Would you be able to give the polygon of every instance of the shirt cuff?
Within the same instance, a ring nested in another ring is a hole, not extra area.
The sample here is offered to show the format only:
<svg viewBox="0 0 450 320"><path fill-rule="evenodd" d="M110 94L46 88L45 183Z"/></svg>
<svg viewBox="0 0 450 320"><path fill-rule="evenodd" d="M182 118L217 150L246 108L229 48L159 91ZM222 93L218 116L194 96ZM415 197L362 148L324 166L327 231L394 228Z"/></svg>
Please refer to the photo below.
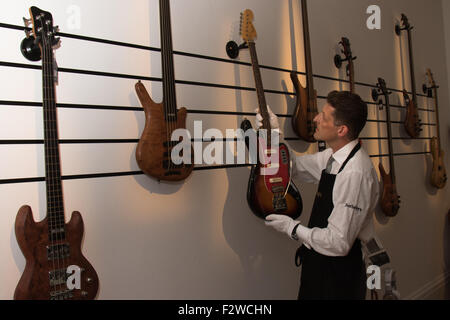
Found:
<svg viewBox="0 0 450 320"><path fill-rule="evenodd" d="M298 237L308 249L311 249L311 244L310 246L311 238L311 233L312 229L303 226L302 224L298 225L296 232Z"/></svg>

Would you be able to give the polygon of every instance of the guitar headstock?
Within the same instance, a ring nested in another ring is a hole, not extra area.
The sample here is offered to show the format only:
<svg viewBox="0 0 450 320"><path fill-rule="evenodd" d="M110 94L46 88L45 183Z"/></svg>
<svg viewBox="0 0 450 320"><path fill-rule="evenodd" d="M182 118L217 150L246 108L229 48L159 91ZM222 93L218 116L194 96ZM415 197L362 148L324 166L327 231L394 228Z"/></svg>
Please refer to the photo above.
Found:
<svg viewBox="0 0 450 320"><path fill-rule="evenodd" d="M389 103L389 95L392 93L388 91L385 80L379 76L377 84L377 89L373 89L372 92L372 96L373 100L377 102L377 103L380 107L381 110L382 106L382 102L381 98L380 100L378 99L379 95L380 94L384 95L385 99L385 102L388 107Z"/></svg>
<svg viewBox="0 0 450 320"><path fill-rule="evenodd" d="M343 52L345 56L346 60L347 58L349 62L350 61L352 60L352 53L350 45L350 42L348 38L344 37L342 37L341 43L343 47Z"/></svg>
<svg viewBox="0 0 450 320"><path fill-rule="evenodd" d="M382 94L386 96L389 94L386 87L386 83L384 79L380 77L378 79L378 85L377 85L381 91Z"/></svg>
<svg viewBox="0 0 450 320"><path fill-rule="evenodd" d="M255 40L257 35L257 34L252 22L254 18L254 14L253 13L250 9L246 9L245 11L241 13L240 24L240 34L243 40L247 42L251 42Z"/></svg>
<svg viewBox="0 0 450 320"><path fill-rule="evenodd" d="M434 88L436 87L436 84L433 78L433 75L430 69L428 68L426 72L426 74L428 78L428 80L431 86L429 87Z"/></svg>
<svg viewBox="0 0 450 320"><path fill-rule="evenodd" d="M404 14L401 15L401 20L403 24L403 28L407 29L405 30L410 30L411 28L410 24L406 15Z"/></svg>
<svg viewBox="0 0 450 320"><path fill-rule="evenodd" d="M53 19L51 13L42 10L34 6L32 6L29 10L31 18L31 23L30 20L24 19L25 24L32 24L32 32L35 39L35 43L41 46L49 45L51 49L54 46L58 45L60 40L59 38L55 38L55 34L57 31L58 27L53 27Z"/></svg>

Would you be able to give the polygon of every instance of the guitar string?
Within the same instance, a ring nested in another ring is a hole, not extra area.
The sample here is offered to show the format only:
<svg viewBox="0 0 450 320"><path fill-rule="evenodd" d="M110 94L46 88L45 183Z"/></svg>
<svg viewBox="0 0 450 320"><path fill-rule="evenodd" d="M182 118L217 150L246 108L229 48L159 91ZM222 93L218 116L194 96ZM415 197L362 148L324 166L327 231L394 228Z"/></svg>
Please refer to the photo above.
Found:
<svg viewBox="0 0 450 320"><path fill-rule="evenodd" d="M167 167L164 166L164 160L163 163L163 167L166 172L171 170L170 145L171 145L170 136L171 129L170 114L170 105L169 90L168 65L169 65L167 52L168 48L167 39L167 26L166 15L167 9L165 6L165 0L160 0L160 26L161 56L162 66L163 88L163 97L164 117L165 117L164 121L166 129L166 140L167 152L168 156Z"/></svg>
<svg viewBox="0 0 450 320"><path fill-rule="evenodd" d="M50 130L49 126L50 124L49 114L48 108L49 108L47 100L48 92L47 66L47 62L48 56L46 38L44 34L44 27L42 24L41 40L42 38L42 65L43 107L44 113L43 117L44 123L44 138L45 144L44 148L46 160L46 176L47 202L47 209L49 224L48 222L49 227L48 234L50 242L50 247L47 252L47 254L51 252L55 249L55 242L53 236L53 232L56 228L55 227L53 203L53 196L51 172L51 165L50 138L49 140ZM52 262L53 270L57 269L55 260L53 255ZM57 290L55 283L53 283L53 293ZM51 298L51 290L49 294ZM52 279L49 276L49 281Z"/></svg>
<svg viewBox="0 0 450 320"><path fill-rule="evenodd" d="M173 49L171 23L170 0L165 0L167 4L167 18L166 23L167 37L168 58L169 66L168 64L169 78L170 102L170 111L171 115L170 120L170 126L169 139L171 142L171 135L177 126L177 112L176 93L174 67ZM175 165L173 164L171 156L171 152L169 152L169 161L171 169L175 169ZM170 150L172 150L172 143L169 145L171 146Z"/></svg>
<svg viewBox="0 0 450 320"><path fill-rule="evenodd" d="M65 266L64 251L64 247L62 243L64 232L61 228L64 230L64 226L63 205L61 180L59 178L60 174L58 144L57 130L56 107L54 102L55 98L54 93L53 64L52 44L50 38L46 38L48 42L46 46L48 54L47 57L47 87L48 93L47 97L49 100L47 101L49 109L48 109L51 127L50 136L50 140L53 144L50 150L52 158L53 171L52 169L54 183L53 188L54 197L56 201L55 206L54 216L56 228L57 229L56 234L57 242L56 240L57 254L57 269L55 273L56 282L59 288L58 293L62 293L65 286L66 285L61 283L60 278ZM58 297L57 299L64 298L64 294Z"/></svg>
<svg viewBox="0 0 450 320"><path fill-rule="evenodd" d="M46 87L47 93L46 95L48 127L50 130L48 134L49 147L49 151L51 159L50 173L52 182L52 187L53 211L52 224L55 228L56 241L56 245L57 267L54 271L54 281L56 281L57 290L56 295L56 299L65 299L66 283L64 280L61 284L61 279L65 280L65 276L66 260L63 240L65 239L65 227L64 210L60 167L59 149L58 140L56 108L54 90L54 79L53 50L52 39L43 35L44 43L46 54L45 60L46 66L44 73L46 73Z"/></svg>
<svg viewBox="0 0 450 320"><path fill-rule="evenodd" d="M167 101L169 113L169 117L167 118L169 130L168 131L168 171L172 170L171 151L172 142L171 139L171 134L174 129L172 119L173 121L173 106L174 102L173 89L173 64L170 40L171 42L170 9L169 0L162 0L165 4L165 9L163 10L165 27L163 31L165 32L164 38L165 42L166 68L166 75L167 79L166 83L167 89Z"/></svg>

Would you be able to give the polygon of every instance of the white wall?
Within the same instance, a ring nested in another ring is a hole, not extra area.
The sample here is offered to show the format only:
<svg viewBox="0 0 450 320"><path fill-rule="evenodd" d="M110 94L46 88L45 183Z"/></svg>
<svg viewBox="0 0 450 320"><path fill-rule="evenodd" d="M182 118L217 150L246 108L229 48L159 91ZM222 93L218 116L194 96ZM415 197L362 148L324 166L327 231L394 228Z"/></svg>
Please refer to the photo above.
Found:
<svg viewBox="0 0 450 320"><path fill-rule="evenodd" d="M144 175L87 179L65 180L63 184L67 221L74 210L81 211L85 222L84 253L101 277L99 299L296 299L300 272L293 264L296 243L268 228L248 210L245 198L249 168L225 169L195 171L183 184L160 183ZM349 37L355 56L355 81L374 84L381 75L391 88L410 88L406 41L393 33L394 22L405 12L414 28L413 35L416 81L419 90L423 82L425 69L430 66L439 85L441 131L444 150L449 150L449 96L441 1L410 0L382 1L345 1L315 0L308 3L314 74L344 78L344 73L335 68L332 60L341 36ZM238 33L239 13L247 8L253 9L258 36L256 44L260 64L304 71L300 0L243 0L223 1L184 0L171 2L174 50L226 58L225 45L230 39L241 43ZM396 156L397 186L402 202L398 216L389 220L377 213L376 229L391 257L392 265L397 271L399 289L403 296L410 296L443 274L446 268L444 256L444 221L450 204L449 187L438 191L429 185L431 155ZM81 11L81 29L70 29L70 1L3 1L0 22L20 25L31 4L50 11L61 32L72 33L160 48L158 1L76 1ZM59 67L161 77L160 53L64 38L56 54ZM31 205L36 220L44 219L46 204L44 183L0 184L0 202L2 206L0 221L0 252L3 257L0 267L0 298L10 299L25 264L14 235L14 222L18 208L25 203ZM58 108L60 139L137 139L144 128L144 114L140 111ZM140 103L134 91L136 80L61 73L57 93L57 102L138 107ZM139 171L134 157L136 144L61 144L62 175ZM178 105L192 109L253 112L257 105L256 92L183 85L177 85ZM251 67L175 56L176 79L250 87L254 86ZM0 179L44 177L43 144L14 145L0 144ZM0 105L0 140L21 139L42 139L42 108ZM41 102L41 75L39 70L0 67L0 100ZM0 36L7 45L2 47L0 61L33 64L20 55L19 45L24 35L22 31L0 28ZM194 120L203 120L203 128L237 128L242 120L241 116L189 114L187 127L192 130ZM261 70L265 89L294 92L288 73ZM276 113L292 113L295 97L268 93L265 98ZM395 140L394 146L396 153L428 151L428 140ZM368 30L366 8L373 3L380 5L382 16L381 30ZM307 221L316 187L297 183L301 187L305 208L302 220ZM319 95L324 96L329 90L346 88L333 81L317 79L315 85ZM385 141L365 140L364 145L370 154L386 153L387 147ZM386 136L384 124L368 123L361 136ZM162 100L161 82L143 81L155 101ZM300 142L291 144L301 153L314 152L316 147ZM370 104L369 119L384 119L384 112ZM367 101L371 101L370 88L358 85L355 90ZM401 120L405 109L392 108L392 120ZM430 109L434 108L432 99L419 98L419 105ZM282 118L282 126L287 137L293 137L289 122ZM424 122L434 122L433 113L419 112ZM394 136L406 136L401 125L393 125ZM435 127L425 127L423 136L435 135ZM395 92L393 104L403 105L403 99ZM240 55L241 61L250 61L247 51ZM445 167L450 168L447 155ZM388 168L387 157L382 162Z"/></svg>

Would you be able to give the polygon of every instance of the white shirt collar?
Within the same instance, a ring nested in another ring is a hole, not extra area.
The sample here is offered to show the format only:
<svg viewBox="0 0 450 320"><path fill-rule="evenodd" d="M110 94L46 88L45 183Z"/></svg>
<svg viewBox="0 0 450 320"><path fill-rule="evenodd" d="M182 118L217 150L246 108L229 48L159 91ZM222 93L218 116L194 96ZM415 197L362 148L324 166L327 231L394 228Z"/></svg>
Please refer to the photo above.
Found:
<svg viewBox="0 0 450 320"><path fill-rule="evenodd" d="M360 139L355 139L347 144L343 147L339 149L339 150L332 154L333 159L341 165L343 164L343 163L347 158L350 153L357 144L358 144L359 140Z"/></svg>

